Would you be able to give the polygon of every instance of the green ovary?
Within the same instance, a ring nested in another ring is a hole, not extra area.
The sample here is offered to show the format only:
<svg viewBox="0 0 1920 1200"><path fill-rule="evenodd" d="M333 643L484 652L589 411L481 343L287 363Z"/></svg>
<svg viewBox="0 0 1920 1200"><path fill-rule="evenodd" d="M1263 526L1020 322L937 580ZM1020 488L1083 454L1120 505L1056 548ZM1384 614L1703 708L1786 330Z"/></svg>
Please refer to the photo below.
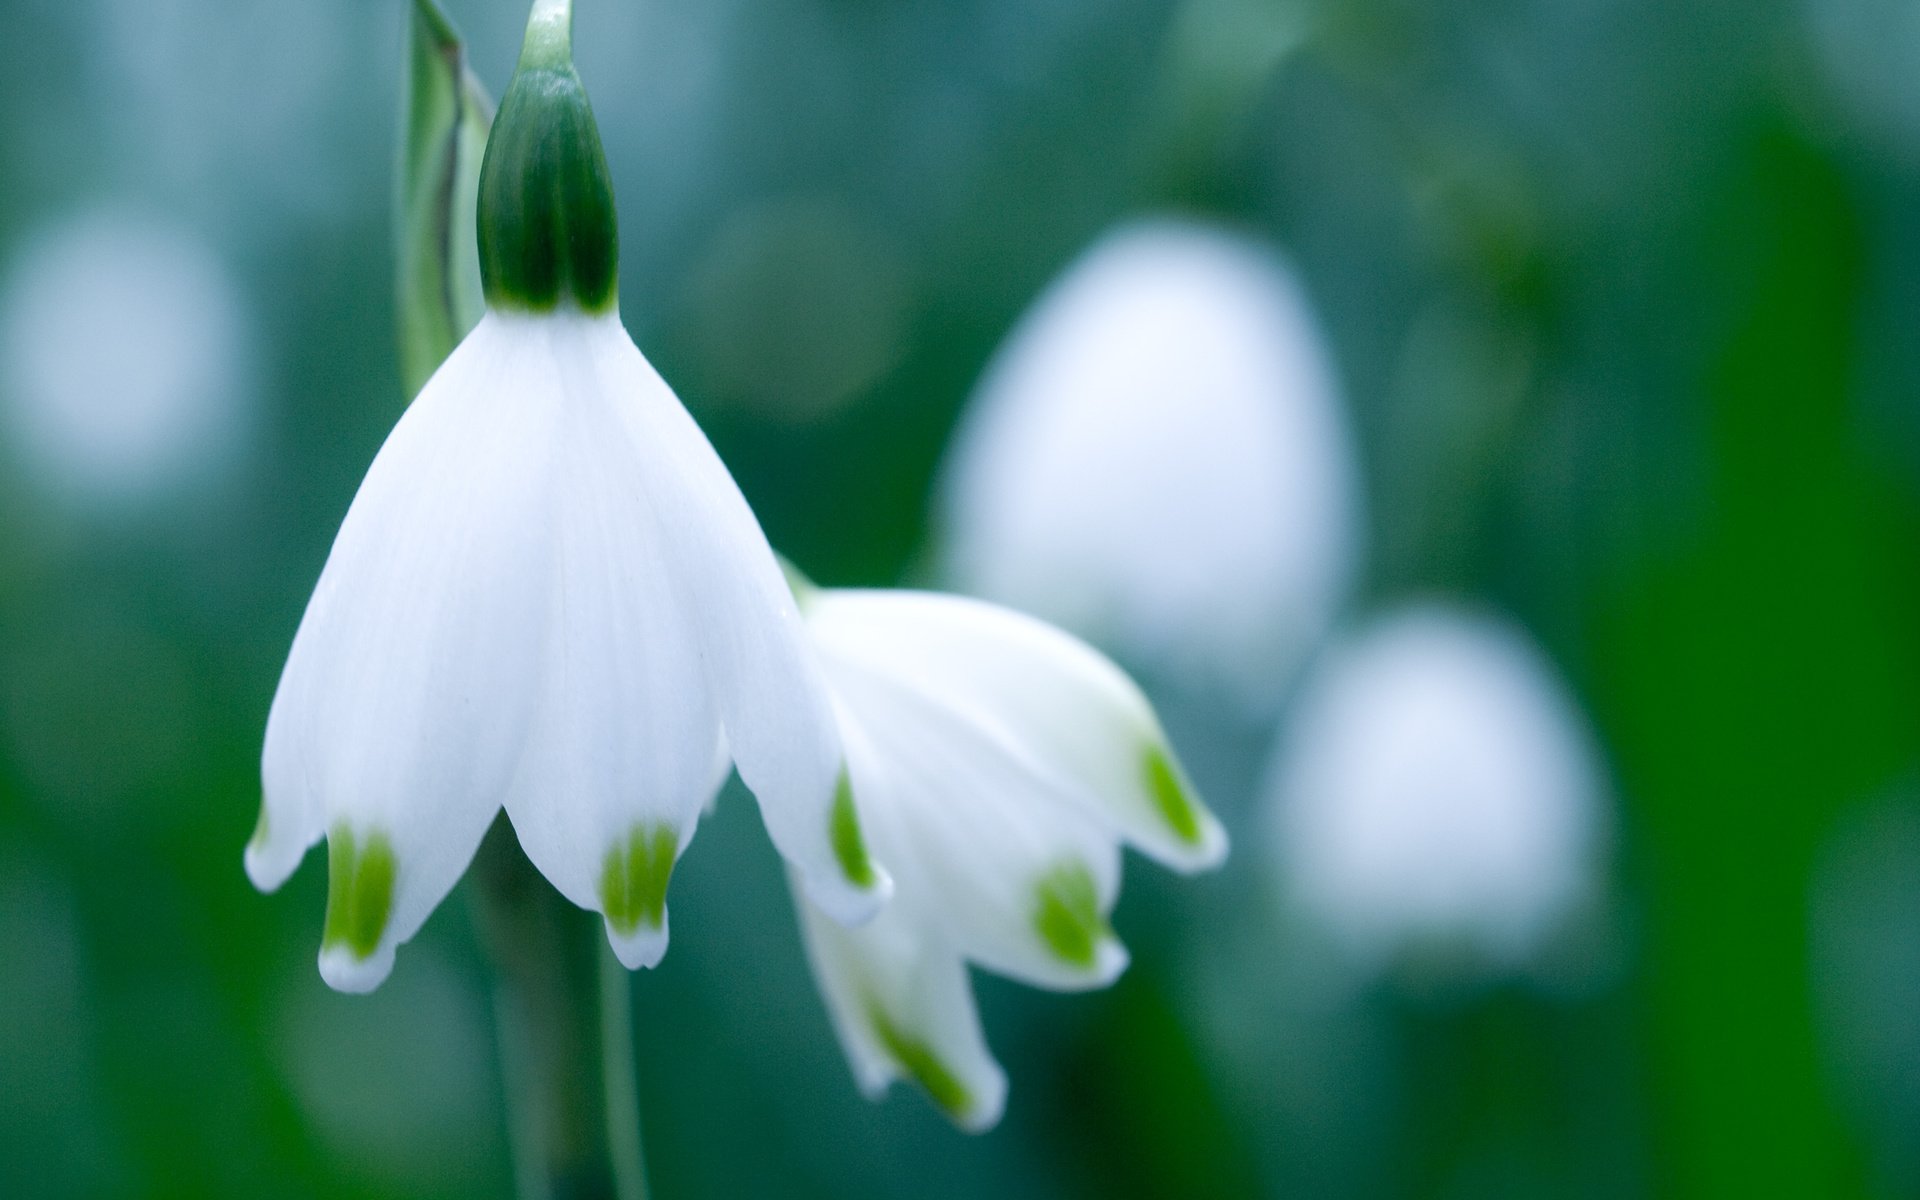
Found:
<svg viewBox="0 0 1920 1200"><path fill-rule="evenodd" d="M640 822L610 848L603 863L599 891L605 917L614 931L624 936L633 934L642 926L658 931L664 923L666 890L677 857L678 839L673 827L661 822Z"/></svg>
<svg viewBox="0 0 1920 1200"><path fill-rule="evenodd" d="M322 945L323 949L346 948L356 960L369 958L378 946L390 916L396 873L396 860L385 834L371 830L358 839L344 821L329 830L329 877L328 898Z"/></svg>

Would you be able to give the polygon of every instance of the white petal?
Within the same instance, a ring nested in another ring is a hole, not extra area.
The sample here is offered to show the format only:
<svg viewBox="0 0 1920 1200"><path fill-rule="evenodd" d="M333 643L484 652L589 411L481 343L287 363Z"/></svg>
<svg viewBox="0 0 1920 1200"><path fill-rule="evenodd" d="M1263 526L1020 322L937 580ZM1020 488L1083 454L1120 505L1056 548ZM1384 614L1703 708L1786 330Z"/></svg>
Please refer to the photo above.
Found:
<svg viewBox="0 0 1920 1200"><path fill-rule="evenodd" d="M528 857L569 900L605 915L610 941L629 968L656 965L667 945L666 887L674 862L692 838L703 807L724 780L719 718L704 677L699 648L688 630L693 618L672 578L659 525L642 480L648 467L618 412L629 399L612 391L590 362L606 322L563 316L555 335L567 346L559 379L566 394L558 451L567 468L554 482L553 579L543 704L507 808Z"/></svg>
<svg viewBox="0 0 1920 1200"><path fill-rule="evenodd" d="M1042 987L1076 989L1104 986L1124 969L1128 957L1107 923L1120 883L1119 845L1071 799L1058 793L977 729L884 676L829 659L848 732L854 794L861 798L877 850L896 862L902 885L937 920L963 954L990 969Z"/></svg>
<svg viewBox="0 0 1920 1200"><path fill-rule="evenodd" d="M858 1084L870 1098L878 1099L893 1080L912 1079L955 1123L972 1132L987 1129L999 1121L1007 1088L1006 1076L986 1045L965 964L936 923L897 899L866 925L852 930L826 918L795 886L795 900L810 964Z"/></svg>
<svg viewBox="0 0 1920 1200"><path fill-rule="evenodd" d="M276 886L324 829L334 841L330 914L320 965L329 983L344 990L370 990L390 970L394 947L410 938L464 870L512 780L531 713L546 602L549 463L557 397L546 340L534 322L487 318L454 353L398 422L355 497L303 619L274 701L263 759L266 819L248 858L249 872L260 886Z"/></svg>
<svg viewBox="0 0 1920 1200"><path fill-rule="evenodd" d="M599 346L597 368L634 400L627 410L634 436L648 457L644 482L665 538L672 574L682 594L735 764L759 802L768 832L786 859L801 871L809 896L836 919L853 924L870 917L891 891L886 871L865 854L856 817L842 799L843 757L829 699L781 569L742 494L691 417L622 331Z"/></svg>
<svg viewBox="0 0 1920 1200"><path fill-rule="evenodd" d="M1002 607L938 593L831 589L816 593L807 607L807 619L824 653L857 662L867 671L884 674L982 728L1013 756L1151 856L1177 869L1193 870L1216 865L1227 851L1227 835L1192 791L1145 697L1118 667L1083 642L1043 622Z"/></svg>
<svg viewBox="0 0 1920 1200"><path fill-rule="evenodd" d="M310 640L310 624L304 620L298 630L268 715L262 759L263 796L256 827L244 853L244 866L251 882L262 892L274 892L290 877L310 847L324 834L326 821L316 792L304 785L304 769L290 743L289 713L295 706L287 679L308 656L305 643Z"/></svg>

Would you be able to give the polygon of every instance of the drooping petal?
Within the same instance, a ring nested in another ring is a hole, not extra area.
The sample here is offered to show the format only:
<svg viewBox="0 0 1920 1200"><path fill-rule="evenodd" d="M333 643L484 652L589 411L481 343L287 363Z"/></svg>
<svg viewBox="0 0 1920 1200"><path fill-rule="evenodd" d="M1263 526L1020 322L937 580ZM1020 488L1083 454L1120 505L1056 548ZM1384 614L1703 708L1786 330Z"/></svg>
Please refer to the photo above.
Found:
<svg viewBox="0 0 1920 1200"><path fill-rule="evenodd" d="M269 712L262 756L262 800L255 828L244 852L244 866L251 882L260 892L275 892L291 876L310 847L324 835L326 822L318 791L306 786L304 762L293 748L289 726L297 689L287 684L296 664L311 658L305 643L311 640L311 625L304 621L298 630Z"/></svg>
<svg viewBox="0 0 1920 1200"><path fill-rule="evenodd" d="M1146 698L1121 669L1082 641L1052 626L1001 606L938 593L831 589L814 593L807 606L808 624L825 651L891 677L977 726L1013 756L1145 852L1176 869L1191 871L1216 865L1227 851L1227 835L1188 783Z"/></svg>
<svg viewBox="0 0 1920 1200"><path fill-rule="evenodd" d="M985 1043L965 963L934 922L896 898L875 919L853 930L827 918L795 886L795 904L812 970L858 1084L869 1098L878 1099L895 1079L910 1079L961 1128L979 1132L997 1123L1004 1106L1007 1078Z"/></svg>
<svg viewBox="0 0 1920 1200"><path fill-rule="evenodd" d="M692 837L703 807L724 779L719 718L703 676L700 648L686 630L692 617L673 581L657 518L642 482L647 468L617 411L627 398L604 391L600 374L571 367L591 354L605 318L551 317L566 411L558 438L558 454L568 469L554 481L552 616L547 637L543 704L507 809L524 850L551 882L574 903L603 914L614 949L629 968L656 965L668 944L666 889L673 865Z"/></svg>
<svg viewBox="0 0 1920 1200"><path fill-rule="evenodd" d="M550 457L558 397L545 369L551 358L534 323L488 317L452 355L397 424L367 474L342 526L305 615L275 697L263 758L263 823L247 855L250 875L260 887L276 887L323 831L331 841L329 911L321 954L321 972L336 989L369 990L388 974L396 945L408 940L463 872L506 792L519 758L536 691L540 630L546 620Z"/></svg>
<svg viewBox="0 0 1920 1200"><path fill-rule="evenodd" d="M1128 956L1107 922L1120 884L1118 839L971 723L958 720L892 678L837 659L828 660L848 735L853 793L867 799L864 809L880 852L898 860L896 870L965 956L996 972L1051 989L1081 989L1105 985L1124 969Z"/></svg>
<svg viewBox="0 0 1920 1200"><path fill-rule="evenodd" d="M699 427L616 324L616 333L598 342L592 365L607 385L632 399L625 409L632 435L648 456L645 485L664 537L670 571L682 596L735 765L758 801L770 835L785 858L800 870L808 895L836 920L851 924L870 918L891 891L886 871L870 856L845 783L844 759L828 696L781 570L743 496Z"/></svg>

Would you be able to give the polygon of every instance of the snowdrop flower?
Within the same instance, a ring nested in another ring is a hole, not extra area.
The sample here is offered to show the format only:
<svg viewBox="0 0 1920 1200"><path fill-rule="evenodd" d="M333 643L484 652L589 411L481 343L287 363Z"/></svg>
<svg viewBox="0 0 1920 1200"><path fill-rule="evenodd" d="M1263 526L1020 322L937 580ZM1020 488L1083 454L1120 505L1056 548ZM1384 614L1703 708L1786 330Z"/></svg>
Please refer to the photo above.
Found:
<svg viewBox="0 0 1920 1200"><path fill-rule="evenodd" d="M1281 863L1295 901L1366 968L1379 967L1399 949L1424 943L1463 944L1492 967L1517 967L1589 893L1603 814L1601 773L1595 747L1574 702L1541 654L1521 632L1504 623L1440 607L1419 607L1385 617L1326 655L1305 684L1276 759L1273 787Z"/></svg>
<svg viewBox="0 0 1920 1200"><path fill-rule="evenodd" d="M1270 250L1245 238L1193 223L1157 219L1110 233L1050 287L996 355L962 419L945 472L944 525L947 574L961 589L1035 613L1126 654L1264 710L1276 700L1300 656L1332 620L1354 572L1361 521L1353 456L1327 351L1301 290Z"/></svg>
<svg viewBox="0 0 1920 1200"><path fill-rule="evenodd" d="M50 228L30 238L0 297L0 426L30 476L59 498L100 509L132 510L234 463L249 434L246 301L204 240L137 215L97 213Z"/></svg>
<svg viewBox="0 0 1920 1200"><path fill-rule="evenodd" d="M491 132L481 173L478 223L486 315L430 379L376 457L345 519L295 639L268 721L263 761L265 805L245 862L256 886L277 888L319 836L329 839L330 887L319 967L340 990L370 990L462 872L503 803L530 860L573 902L602 913L614 948L629 967L657 963L667 944L667 879L731 759L760 802L769 832L819 906L837 920L863 920L882 902L890 883L864 847L829 701L779 567L739 490L690 416L632 343L616 312L614 207L598 132L571 58L568 0L536 0L521 59Z"/></svg>
<svg viewBox="0 0 1920 1200"><path fill-rule="evenodd" d="M1195 796L1144 696L1117 667L1079 640L1036 620L980 601L931 593L814 589L800 582L801 608L834 694L855 793L874 849L896 868L895 897L875 921L853 930L833 922L805 897L797 900L810 961L859 1084L875 1098L896 1078L912 1078L958 1125L979 1130L999 1120L1007 1082L984 1042L968 977L967 962L1043 988L1082 989L1107 985L1128 959L1107 921L1119 888L1122 841L1183 872L1213 866L1226 854L1225 832Z"/></svg>

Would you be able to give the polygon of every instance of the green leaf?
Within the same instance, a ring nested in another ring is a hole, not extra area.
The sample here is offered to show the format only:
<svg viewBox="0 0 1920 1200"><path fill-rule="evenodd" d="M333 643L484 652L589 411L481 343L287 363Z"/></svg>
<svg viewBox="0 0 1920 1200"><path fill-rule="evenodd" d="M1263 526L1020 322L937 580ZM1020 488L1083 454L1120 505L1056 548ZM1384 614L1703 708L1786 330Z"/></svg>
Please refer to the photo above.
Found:
<svg viewBox="0 0 1920 1200"><path fill-rule="evenodd" d="M402 103L402 132L395 198L396 302L401 367L408 398L412 398L484 313L475 222L480 169L494 109L484 89L467 67L463 44L433 0L416 0L412 11L407 80Z"/></svg>

